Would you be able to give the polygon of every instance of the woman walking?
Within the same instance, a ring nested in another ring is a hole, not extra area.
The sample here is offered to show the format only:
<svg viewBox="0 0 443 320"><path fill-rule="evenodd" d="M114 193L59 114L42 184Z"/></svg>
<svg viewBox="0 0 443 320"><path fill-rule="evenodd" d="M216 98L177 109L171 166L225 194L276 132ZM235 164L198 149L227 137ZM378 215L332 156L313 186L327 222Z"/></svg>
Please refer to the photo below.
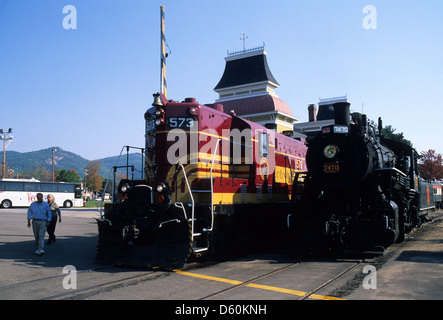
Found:
<svg viewBox="0 0 443 320"><path fill-rule="evenodd" d="M52 216L52 218L47 228L47 230L49 237L47 244L51 244L52 242L56 243L56 238L54 233L57 221L57 217L58 215L58 220L61 224L61 212L58 205L57 204L54 200L55 200L53 195L49 193L48 198L48 202Z"/></svg>

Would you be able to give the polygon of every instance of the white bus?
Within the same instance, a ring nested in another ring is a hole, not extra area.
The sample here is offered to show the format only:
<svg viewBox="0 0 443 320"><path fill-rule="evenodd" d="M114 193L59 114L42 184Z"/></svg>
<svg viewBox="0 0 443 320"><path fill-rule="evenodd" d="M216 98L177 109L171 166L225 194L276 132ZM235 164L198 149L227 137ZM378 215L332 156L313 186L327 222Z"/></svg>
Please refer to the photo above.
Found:
<svg viewBox="0 0 443 320"><path fill-rule="evenodd" d="M47 194L53 194L57 204L66 208L83 206L83 201L81 193L81 183L70 183L58 182L54 183L50 182L40 182L39 180L31 179L0 179L0 208L23 207L29 207L32 202L37 201L36 194L41 192L44 196L44 201L47 201Z"/></svg>

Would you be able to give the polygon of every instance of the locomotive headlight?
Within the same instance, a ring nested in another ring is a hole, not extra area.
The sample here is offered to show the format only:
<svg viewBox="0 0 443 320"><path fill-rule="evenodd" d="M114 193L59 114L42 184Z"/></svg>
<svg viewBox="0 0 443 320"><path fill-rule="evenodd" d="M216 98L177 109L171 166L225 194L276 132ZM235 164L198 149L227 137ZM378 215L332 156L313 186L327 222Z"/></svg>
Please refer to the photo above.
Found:
<svg viewBox="0 0 443 320"><path fill-rule="evenodd" d="M162 183L158 185L157 188L157 192L162 193L166 188L165 184Z"/></svg>
<svg viewBox="0 0 443 320"><path fill-rule="evenodd" d="M165 123L165 111L163 109L159 108L157 108L157 110L155 112L156 119L155 123L158 127L159 126Z"/></svg>
<svg viewBox="0 0 443 320"><path fill-rule="evenodd" d="M329 159L331 159L335 157L337 155L338 151L338 147L334 145L329 145L325 147L323 153L324 151L324 156Z"/></svg>
<svg viewBox="0 0 443 320"><path fill-rule="evenodd" d="M122 185L120 189L122 193L126 193L130 188L130 185L126 183Z"/></svg>

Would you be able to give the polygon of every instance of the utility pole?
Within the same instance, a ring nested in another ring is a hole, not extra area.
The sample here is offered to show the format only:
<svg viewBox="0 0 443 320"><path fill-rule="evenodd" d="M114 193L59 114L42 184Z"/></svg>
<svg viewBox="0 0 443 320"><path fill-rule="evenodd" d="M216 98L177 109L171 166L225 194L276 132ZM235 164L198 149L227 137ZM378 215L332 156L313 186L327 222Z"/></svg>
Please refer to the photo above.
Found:
<svg viewBox="0 0 443 320"><path fill-rule="evenodd" d="M11 134L12 132L12 128L9 128L9 129L7 132L2 129L0 129L0 139L3 140L3 153L2 172L2 177L3 179L6 178L6 153L5 155L6 149L12 141L13 137ZM6 141L8 141L8 145L6 145Z"/></svg>
<svg viewBox="0 0 443 320"><path fill-rule="evenodd" d="M55 182L55 178L54 163L55 165L54 160L54 152L56 151L53 147L52 152L52 182Z"/></svg>

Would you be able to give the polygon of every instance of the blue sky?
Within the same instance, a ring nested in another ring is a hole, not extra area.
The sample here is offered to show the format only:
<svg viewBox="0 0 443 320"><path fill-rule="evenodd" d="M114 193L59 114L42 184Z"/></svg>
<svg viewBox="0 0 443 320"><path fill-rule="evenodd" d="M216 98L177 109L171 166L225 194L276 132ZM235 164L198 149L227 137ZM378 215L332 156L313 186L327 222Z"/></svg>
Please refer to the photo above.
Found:
<svg viewBox="0 0 443 320"><path fill-rule="evenodd" d="M213 90L224 71L226 51L242 50L241 32L247 35L246 47L256 47L265 42L271 71L281 86L276 93L289 104L294 115L306 122L308 104L317 103L319 98L347 95L355 112L363 109L370 119L383 118L385 125L391 125L413 142L419 152L430 149L443 153L442 127L443 79L443 2L439 0L414 1L410 0L277 0L273 1L255 0L166 0L162 1L150 0L0 0L0 129L14 128L14 141L7 149L22 152L38 150L53 146L59 146L91 160L118 154L123 145L144 146L144 113L152 103L152 94L159 91L160 56L159 39L160 27L159 8L162 3L166 8L166 36L171 52L167 62L168 98L180 101L187 97L195 97L202 103L212 103L218 96ZM63 7L73 4L77 11L77 30L63 29ZM361 23L367 15L362 12L366 5L373 5L377 10L377 29L365 29Z"/></svg>

